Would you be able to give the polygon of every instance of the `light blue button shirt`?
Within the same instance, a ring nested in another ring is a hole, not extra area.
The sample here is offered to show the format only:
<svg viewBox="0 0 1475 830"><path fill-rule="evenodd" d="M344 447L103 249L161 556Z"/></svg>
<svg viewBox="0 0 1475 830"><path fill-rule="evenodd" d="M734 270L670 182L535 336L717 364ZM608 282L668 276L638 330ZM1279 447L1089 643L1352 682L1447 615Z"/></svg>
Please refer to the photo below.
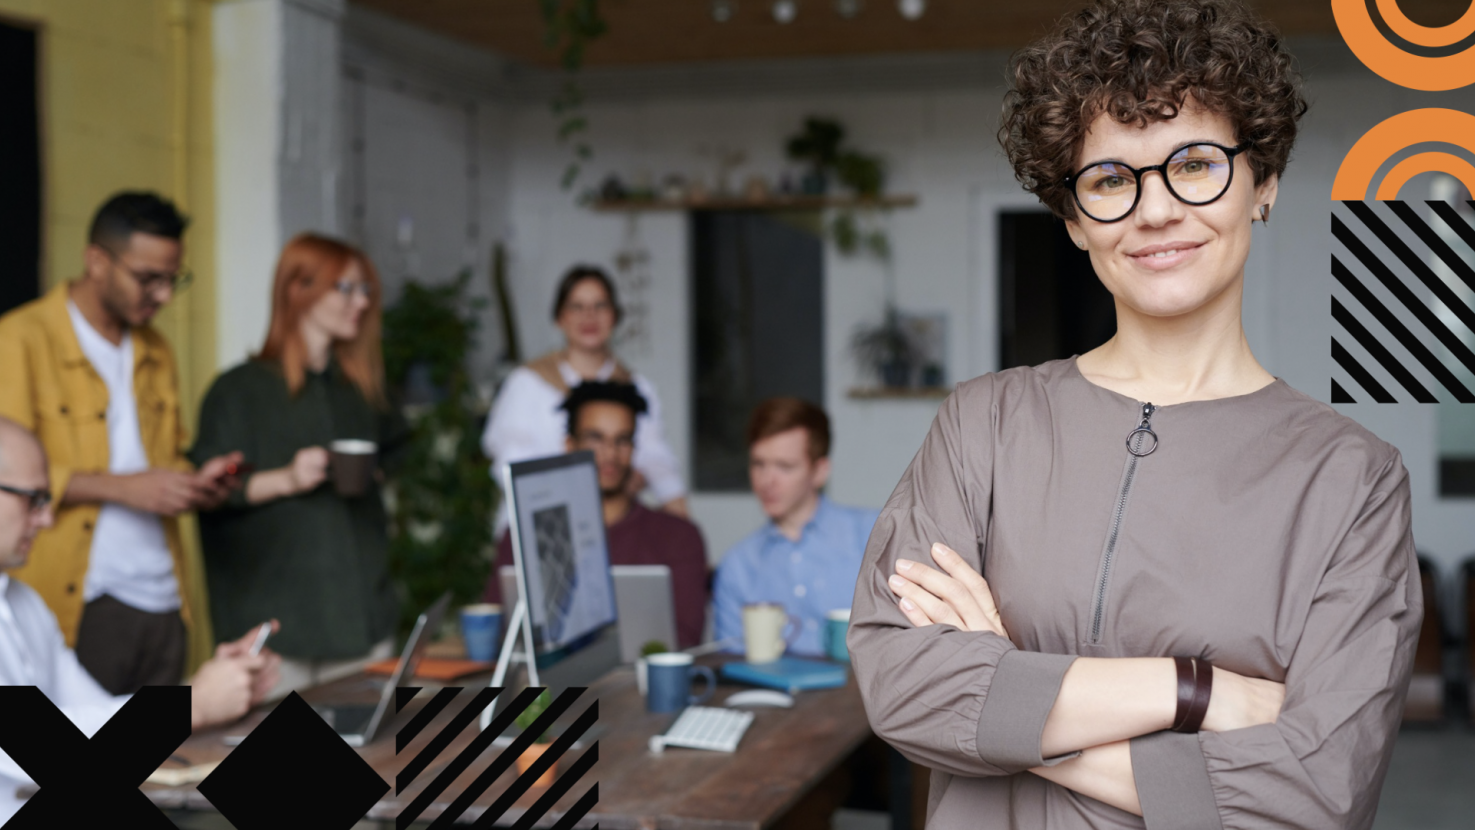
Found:
<svg viewBox="0 0 1475 830"><path fill-rule="evenodd" d="M827 612L850 607L869 535L879 514L876 510L838 506L821 496L815 515L805 526L798 541L787 539L771 521L733 546L719 563L714 584L714 634L717 639L733 639L728 651L743 651L741 609L746 604L760 602L779 603L800 620L801 628L788 653L815 656L823 655L822 629Z"/></svg>

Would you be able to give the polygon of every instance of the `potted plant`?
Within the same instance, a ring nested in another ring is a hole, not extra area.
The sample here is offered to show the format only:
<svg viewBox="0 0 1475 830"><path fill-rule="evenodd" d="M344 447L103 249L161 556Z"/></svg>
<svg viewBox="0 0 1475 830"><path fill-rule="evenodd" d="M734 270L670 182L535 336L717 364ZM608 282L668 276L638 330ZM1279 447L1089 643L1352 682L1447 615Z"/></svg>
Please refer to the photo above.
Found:
<svg viewBox="0 0 1475 830"><path fill-rule="evenodd" d="M803 178L801 186L804 193L811 195L822 195L828 190L828 173L835 165L840 155L840 146L843 141L845 133L843 126L833 120L811 117L806 119L803 131L787 140L787 153L791 159L807 163L810 169Z"/></svg>
<svg viewBox="0 0 1475 830"><path fill-rule="evenodd" d="M471 274L467 271L451 283L437 286L408 281L399 300L384 313L384 358L387 377L396 398L420 397L405 409L414 434L404 458L385 493L390 529L390 570L401 600L400 630L408 633L419 613L449 587L457 604L477 602L491 566L493 549L492 526L497 491L478 441L480 436L474 389L466 370L467 355L473 344L482 301L465 296Z"/></svg>
<svg viewBox="0 0 1475 830"><path fill-rule="evenodd" d="M534 727L534 723L550 707L552 700L549 691L545 688L515 720L516 725L525 733ZM552 737L545 731L537 736L532 744L525 749L515 762L519 775L525 774L541 757L552 743ZM555 761L535 782L533 786L542 787L551 786L555 778L557 765Z"/></svg>
<svg viewBox="0 0 1475 830"><path fill-rule="evenodd" d="M880 324L858 326L852 338L852 350L857 360L863 367L877 375L885 387L910 387L913 369L919 357L919 350L903 323L900 312L893 306L888 306Z"/></svg>
<svg viewBox="0 0 1475 830"><path fill-rule="evenodd" d="M635 666L638 692L644 697L647 693L647 662L645 658L653 654L666 653L670 650L665 643L652 639L643 645L640 652L641 656L637 660Z"/></svg>

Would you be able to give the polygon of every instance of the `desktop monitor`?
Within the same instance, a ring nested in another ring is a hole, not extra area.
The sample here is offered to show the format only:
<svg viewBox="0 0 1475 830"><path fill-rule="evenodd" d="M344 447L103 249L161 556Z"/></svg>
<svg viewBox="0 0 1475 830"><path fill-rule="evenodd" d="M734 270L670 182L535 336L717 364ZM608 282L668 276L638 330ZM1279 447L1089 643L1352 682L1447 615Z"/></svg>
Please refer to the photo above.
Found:
<svg viewBox="0 0 1475 830"><path fill-rule="evenodd" d="M617 608L610 567L597 471L591 451L578 452L515 463L508 466L503 487L508 499L511 537L520 595L528 599L527 608L540 669L546 658L569 654L592 642L601 631L617 621Z"/></svg>

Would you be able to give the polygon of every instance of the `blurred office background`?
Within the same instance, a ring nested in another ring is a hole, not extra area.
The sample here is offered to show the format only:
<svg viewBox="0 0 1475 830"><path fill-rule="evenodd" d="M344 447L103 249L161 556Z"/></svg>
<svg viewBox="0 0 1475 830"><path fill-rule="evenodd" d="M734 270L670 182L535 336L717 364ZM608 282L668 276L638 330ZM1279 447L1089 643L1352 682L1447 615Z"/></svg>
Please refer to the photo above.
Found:
<svg viewBox="0 0 1475 830"><path fill-rule="evenodd" d="M487 298L470 372L488 398L507 365L507 320L514 321L523 358L562 344L548 318L553 286L569 264L586 260L614 268L631 313L617 350L662 390L670 439L695 486L690 506L714 558L763 519L747 490L728 412L754 396L787 391L810 395L832 414L836 436L831 496L845 503L880 506L918 446L941 400L938 390L992 369L1085 351L1104 324L1099 293L1038 203L1018 187L996 141L1006 56L1079 4L1074 0L1020 4L971 0L609 0L599 5L610 31L590 41L577 77L585 130L551 107L569 76L545 42L546 22L530 0L0 0L0 231L5 241L0 312L79 272L87 219L103 197L120 188L156 188L193 215L186 259L198 278L161 316L179 357L187 419L213 375L261 345L274 259L287 237L306 229L341 235L365 247L383 272L391 303L408 279L444 285L469 268L471 295ZM1245 283L1245 322L1254 353L1278 377L1324 401L1340 371L1331 357L1329 194L1340 160L1364 131L1398 112L1431 105L1475 112L1475 90L1410 92L1369 73L1342 44L1325 1L1283 0L1255 4L1290 36L1313 102L1270 224L1256 235ZM1341 405L1340 409L1401 449L1412 483L1416 541L1436 579L1448 664L1467 624L1461 566L1475 550L1475 411L1466 405ZM806 167L786 154L786 143L812 116L842 124L851 145L884 160L889 211L855 211L862 235L879 229L891 256L844 251L831 223L847 202L834 181L828 202L778 198L785 185L802 191ZM899 376L854 347L856 329L884 323L892 309L926 345ZM1450 23L1466 10L1463 0L1411 0L1399 5L1423 25ZM1425 173L1404 187L1404 200L1470 198L1454 181ZM1432 769L1475 762L1468 742L1424 747ZM509 315L494 301L493 248L504 250ZM591 148L570 188L563 181L581 142ZM1411 793L1440 779L1396 772Z"/></svg>

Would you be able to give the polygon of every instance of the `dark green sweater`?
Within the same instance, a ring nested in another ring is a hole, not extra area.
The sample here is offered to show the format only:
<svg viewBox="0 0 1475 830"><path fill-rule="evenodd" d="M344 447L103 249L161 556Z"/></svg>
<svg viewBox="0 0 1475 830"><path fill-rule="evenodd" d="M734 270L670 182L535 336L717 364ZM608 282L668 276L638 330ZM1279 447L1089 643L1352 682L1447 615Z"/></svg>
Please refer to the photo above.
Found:
<svg viewBox="0 0 1475 830"><path fill-rule="evenodd" d="M214 636L219 641L235 639L270 617L281 621L281 631L271 640L274 651L296 659L334 659L360 657L393 632L398 608L387 570L387 517L377 482L364 497L344 498L335 494L330 480L309 493L252 506L245 502L243 486L223 508L199 515ZM396 411L373 408L334 364L321 374L308 373L304 387L293 397L277 364L251 360L226 372L214 382L202 405L197 442L189 455L195 463L238 449L258 472L288 466L299 449L311 446L327 447L335 439L366 439L379 443L381 467L388 467L410 438L409 427Z"/></svg>

